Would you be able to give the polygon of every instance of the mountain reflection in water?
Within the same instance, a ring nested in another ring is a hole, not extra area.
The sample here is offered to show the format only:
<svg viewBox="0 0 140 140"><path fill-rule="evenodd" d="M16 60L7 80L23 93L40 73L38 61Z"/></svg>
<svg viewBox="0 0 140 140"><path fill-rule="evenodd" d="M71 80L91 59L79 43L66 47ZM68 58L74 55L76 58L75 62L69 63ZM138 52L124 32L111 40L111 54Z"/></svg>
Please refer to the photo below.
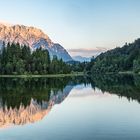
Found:
<svg viewBox="0 0 140 140"><path fill-rule="evenodd" d="M81 84L85 84L85 86L89 84L91 84L91 85L93 89L98 88L102 91L102 95L104 92L108 92L110 94L115 94L119 96L120 97L125 97L129 100L135 100L139 102L140 102L140 77L138 76L126 75L114 75L116 76L110 75L99 75L97 76L93 76L86 78L84 77L70 78L31 78L27 79L17 78L0 78L0 127L3 127L9 125L21 125L29 123L33 123L40 120L49 113L52 108L55 104L60 104L69 94L72 89L77 85Z"/></svg>
<svg viewBox="0 0 140 140"><path fill-rule="evenodd" d="M14 79L10 78L1 78L0 81L0 127L3 127L9 125L22 125L28 123L32 123L37 121L43 119L44 116L47 115L53 106L53 105L61 103L67 96L70 92L74 85L73 83L70 83L71 79L66 78L60 79L62 78L52 79L37 78L27 79L22 79L18 78Z"/></svg>

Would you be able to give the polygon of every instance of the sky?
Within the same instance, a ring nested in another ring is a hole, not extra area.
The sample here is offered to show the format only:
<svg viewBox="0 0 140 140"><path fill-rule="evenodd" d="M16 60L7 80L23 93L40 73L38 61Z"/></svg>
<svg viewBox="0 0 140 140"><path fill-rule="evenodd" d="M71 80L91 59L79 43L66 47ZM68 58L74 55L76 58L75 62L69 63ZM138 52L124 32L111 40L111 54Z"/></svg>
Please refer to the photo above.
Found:
<svg viewBox="0 0 140 140"><path fill-rule="evenodd" d="M39 28L43 30L50 37L53 42L60 43L72 56L76 55L89 56L97 55L100 52L123 45L127 42L132 42L136 39L140 37L140 0L0 0L0 21L3 22L15 24L23 24L29 26L34 26Z"/></svg>

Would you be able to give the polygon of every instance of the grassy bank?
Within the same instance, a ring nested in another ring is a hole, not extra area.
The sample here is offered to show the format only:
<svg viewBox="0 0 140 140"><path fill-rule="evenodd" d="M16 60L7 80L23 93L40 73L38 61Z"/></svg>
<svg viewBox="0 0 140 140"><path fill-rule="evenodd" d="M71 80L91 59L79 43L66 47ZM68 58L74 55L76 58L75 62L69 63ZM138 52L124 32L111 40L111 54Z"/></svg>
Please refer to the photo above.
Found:
<svg viewBox="0 0 140 140"><path fill-rule="evenodd" d="M103 73L99 73L99 75L119 75L117 74L122 75L140 75L140 71L139 73L135 73L132 71L122 71L124 72L121 71L119 72L109 72ZM93 73L90 75L98 75L98 73ZM89 75L91 74L87 74L85 75Z"/></svg>
<svg viewBox="0 0 140 140"><path fill-rule="evenodd" d="M0 75L0 77L11 78L39 78L43 77L46 78L44 77L48 78L59 77L71 77L82 76L85 74L82 72L80 72L78 73L64 74L55 74L41 75Z"/></svg>
<svg viewBox="0 0 140 140"><path fill-rule="evenodd" d="M124 72L120 71L121 72L111 72L103 73L109 75L109 74L113 75L111 74L120 74L121 75L123 74L126 75L124 74L129 75L140 75L140 71L139 73L135 73L132 71L122 71Z"/></svg>

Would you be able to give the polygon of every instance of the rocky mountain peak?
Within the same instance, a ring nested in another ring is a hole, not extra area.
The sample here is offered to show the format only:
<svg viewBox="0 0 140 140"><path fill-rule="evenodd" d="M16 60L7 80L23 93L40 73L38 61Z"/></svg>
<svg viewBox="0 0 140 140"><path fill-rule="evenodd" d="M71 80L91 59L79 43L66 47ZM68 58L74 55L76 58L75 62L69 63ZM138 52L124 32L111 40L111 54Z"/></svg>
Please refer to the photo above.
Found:
<svg viewBox="0 0 140 140"><path fill-rule="evenodd" d="M61 58L65 61L68 61L72 59L70 55L68 53L61 45L53 43L50 38L49 38L47 34L46 34L41 30L37 28L33 27L30 27L22 25L10 25L0 24L0 42L4 42L3 41L6 43L9 42L20 43L22 45L26 45L30 47L32 49L30 50L35 50L35 49L43 46L43 49L47 49L49 51L51 58L54 54L55 55L59 58Z"/></svg>

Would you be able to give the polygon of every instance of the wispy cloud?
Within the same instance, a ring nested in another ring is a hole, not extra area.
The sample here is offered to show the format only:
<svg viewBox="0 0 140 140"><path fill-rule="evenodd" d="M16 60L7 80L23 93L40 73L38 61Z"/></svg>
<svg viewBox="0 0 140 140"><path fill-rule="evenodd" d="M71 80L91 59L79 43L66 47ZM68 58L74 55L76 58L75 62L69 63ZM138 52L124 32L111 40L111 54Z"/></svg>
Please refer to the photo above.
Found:
<svg viewBox="0 0 140 140"><path fill-rule="evenodd" d="M69 49L68 52L69 52L71 56L82 56L87 57L96 56L100 54L102 52L108 51L107 50L107 48L101 47L97 47L95 48L91 48L83 49L85 48L73 49Z"/></svg>

